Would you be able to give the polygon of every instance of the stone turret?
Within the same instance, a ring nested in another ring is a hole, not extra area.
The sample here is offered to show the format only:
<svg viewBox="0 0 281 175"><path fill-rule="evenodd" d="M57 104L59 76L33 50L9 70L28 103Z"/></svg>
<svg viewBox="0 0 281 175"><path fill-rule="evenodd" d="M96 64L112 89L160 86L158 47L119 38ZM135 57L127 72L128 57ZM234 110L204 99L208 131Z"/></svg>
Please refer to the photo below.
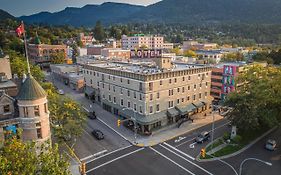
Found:
<svg viewBox="0 0 281 175"><path fill-rule="evenodd" d="M23 141L34 141L37 143L42 143L50 139L51 137L49 117L48 104L46 92L44 90L36 80L31 76L33 75L28 74L26 80L24 81L16 98L17 99L17 103L19 110L19 128L22 128L23 132L22 133L22 137Z"/></svg>

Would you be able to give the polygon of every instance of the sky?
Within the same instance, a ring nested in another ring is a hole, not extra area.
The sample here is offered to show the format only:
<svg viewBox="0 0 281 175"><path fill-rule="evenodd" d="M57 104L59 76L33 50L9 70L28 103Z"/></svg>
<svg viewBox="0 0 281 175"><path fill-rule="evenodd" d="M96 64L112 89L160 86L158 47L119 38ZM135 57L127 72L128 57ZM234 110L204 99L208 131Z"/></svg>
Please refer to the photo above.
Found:
<svg viewBox="0 0 281 175"><path fill-rule="evenodd" d="M100 4L104 2L116 2L134 4L140 5L144 5L146 6L157 2L161 0L0 0L0 9L4 10L8 12L12 15L18 17L24 15L29 15L40 12L45 11L54 12L62 10L66 8L67 7L81 7L87 4Z"/></svg>

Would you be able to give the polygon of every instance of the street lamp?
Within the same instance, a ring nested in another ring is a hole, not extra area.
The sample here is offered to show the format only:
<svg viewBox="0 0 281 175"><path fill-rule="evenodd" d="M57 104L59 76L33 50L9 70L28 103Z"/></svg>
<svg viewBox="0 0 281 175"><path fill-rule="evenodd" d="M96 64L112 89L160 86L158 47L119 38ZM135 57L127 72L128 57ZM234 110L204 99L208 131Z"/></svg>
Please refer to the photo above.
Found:
<svg viewBox="0 0 281 175"><path fill-rule="evenodd" d="M134 123L134 135L135 143L137 143L137 128L136 124L137 126L136 120L135 111L132 109L126 107L122 109L122 111L127 110L132 110L134 114L134 117L131 117L130 120L132 120Z"/></svg>
<svg viewBox="0 0 281 175"><path fill-rule="evenodd" d="M245 162L249 160L252 160L260 162L265 164L269 166L272 166L272 163L268 162L255 158L248 158L244 160L243 160L240 165L239 171L239 175L242 175L242 167Z"/></svg>

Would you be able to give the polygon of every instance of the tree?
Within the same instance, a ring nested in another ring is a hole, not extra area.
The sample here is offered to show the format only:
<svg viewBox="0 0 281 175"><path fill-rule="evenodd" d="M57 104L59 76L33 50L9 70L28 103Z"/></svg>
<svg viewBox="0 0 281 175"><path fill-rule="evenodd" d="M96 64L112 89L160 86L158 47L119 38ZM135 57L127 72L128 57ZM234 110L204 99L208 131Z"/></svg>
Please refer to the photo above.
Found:
<svg viewBox="0 0 281 175"><path fill-rule="evenodd" d="M12 174L31 175L29 174L38 175L46 175L44 174L53 175L70 175L69 167L69 163L64 155L59 154L58 146L56 143L53 147L47 146L50 144L43 144L40 148L39 153L36 153L36 146L34 142L29 142L25 143L15 137L11 137L13 138L6 139L4 145L0 150L0 170L1 174Z"/></svg>
<svg viewBox="0 0 281 175"><path fill-rule="evenodd" d="M190 50L185 51L183 54L185 55L183 56L190 57L196 57L197 55L194 51Z"/></svg>
<svg viewBox="0 0 281 175"><path fill-rule="evenodd" d="M56 53L52 53L50 56L51 58L51 62L54 64L61 64L65 63L65 53L63 52L54 52Z"/></svg>
<svg viewBox="0 0 281 175"><path fill-rule="evenodd" d="M97 21L93 32L94 34L95 39L101 42L102 41L105 39L106 35L103 27L100 21Z"/></svg>
<svg viewBox="0 0 281 175"><path fill-rule="evenodd" d="M281 90L280 92L281 84L281 68L271 67L251 66L253 67L247 67L243 73L238 77L237 82L242 85L235 90L237 91L228 95L225 102L225 105L233 107L233 111L227 114L230 119L238 128L243 134L249 131L255 131L264 128L272 127L281 121Z"/></svg>
<svg viewBox="0 0 281 175"><path fill-rule="evenodd" d="M81 135L83 126L85 124L86 120L86 114L82 108L80 104L79 104L73 100L67 97L63 97L59 96L58 95L55 91L55 89L51 83L43 83L42 87L45 89L48 95L51 124L52 127L54 132L54 136L60 140L66 138L66 137L71 138L75 138Z"/></svg>
<svg viewBox="0 0 281 175"><path fill-rule="evenodd" d="M177 54L175 55L180 55L181 51L180 51L179 47L176 47L172 49L171 52Z"/></svg>
<svg viewBox="0 0 281 175"><path fill-rule="evenodd" d="M243 61L244 59L244 57L242 53L236 52L238 53L229 53L224 56L222 60L225 61Z"/></svg>

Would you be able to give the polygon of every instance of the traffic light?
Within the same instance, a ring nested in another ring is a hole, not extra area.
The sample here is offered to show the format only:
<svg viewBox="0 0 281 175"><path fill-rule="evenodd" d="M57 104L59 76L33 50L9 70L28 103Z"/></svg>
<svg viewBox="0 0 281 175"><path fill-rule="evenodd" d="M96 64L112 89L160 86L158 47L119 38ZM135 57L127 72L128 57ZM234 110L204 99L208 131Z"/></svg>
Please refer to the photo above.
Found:
<svg viewBox="0 0 281 175"><path fill-rule="evenodd" d="M201 150L201 155L204 159L206 156L206 152L204 148L202 149Z"/></svg>
<svg viewBox="0 0 281 175"><path fill-rule="evenodd" d="M121 125L121 121L122 120L118 119L117 124L118 127L122 126Z"/></svg>
<svg viewBox="0 0 281 175"><path fill-rule="evenodd" d="M81 163L80 167L80 171L81 175L85 175L86 173L86 164L85 163Z"/></svg>

